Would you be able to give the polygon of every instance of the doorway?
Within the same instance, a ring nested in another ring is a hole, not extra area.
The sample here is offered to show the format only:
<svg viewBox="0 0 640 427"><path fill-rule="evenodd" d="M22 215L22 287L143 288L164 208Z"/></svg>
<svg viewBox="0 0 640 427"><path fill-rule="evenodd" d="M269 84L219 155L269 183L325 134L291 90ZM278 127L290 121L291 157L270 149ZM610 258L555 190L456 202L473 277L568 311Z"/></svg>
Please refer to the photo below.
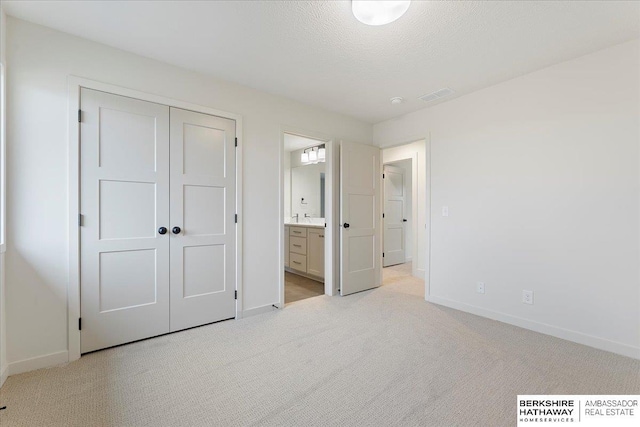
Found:
<svg viewBox="0 0 640 427"><path fill-rule="evenodd" d="M383 283L386 284L403 280L418 284L424 291L424 295L428 296L429 242L428 181L428 152L426 139L383 149L382 156L384 175L383 195L384 217L383 238L384 256Z"/></svg>
<svg viewBox="0 0 640 427"><path fill-rule="evenodd" d="M282 131L283 160L282 199L282 274L280 298L280 307L316 296L333 294L333 256L331 232L333 201L333 181L332 142L329 138L297 131Z"/></svg>
<svg viewBox="0 0 640 427"><path fill-rule="evenodd" d="M384 245L383 252L383 267L388 267L408 263L412 260L413 223L412 216L412 162L410 158L384 164L383 169L383 204L383 234Z"/></svg>

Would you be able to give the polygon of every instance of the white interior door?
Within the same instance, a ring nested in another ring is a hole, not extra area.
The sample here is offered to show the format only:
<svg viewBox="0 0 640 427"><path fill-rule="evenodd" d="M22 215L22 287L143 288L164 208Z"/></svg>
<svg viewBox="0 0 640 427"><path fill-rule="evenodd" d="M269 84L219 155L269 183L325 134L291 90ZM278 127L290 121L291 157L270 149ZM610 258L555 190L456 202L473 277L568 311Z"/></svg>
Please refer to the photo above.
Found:
<svg viewBox="0 0 640 427"><path fill-rule="evenodd" d="M381 195L380 152L379 148L355 143L342 142L340 149L340 240L341 261L340 265L341 295L346 295L380 286L381 282L381 246L380 201Z"/></svg>
<svg viewBox="0 0 640 427"><path fill-rule="evenodd" d="M405 262L406 256L405 251L406 247L405 224L406 220L405 215L405 180L404 169L390 165L384 165L383 173L384 191L384 211L383 220L384 224L383 245L383 264L385 267L398 264Z"/></svg>
<svg viewBox="0 0 640 427"><path fill-rule="evenodd" d="M235 255L236 229L235 225L236 187L235 121L171 107L171 323L171 331L178 330L235 317L236 307L235 302L236 262Z"/></svg>
<svg viewBox="0 0 640 427"><path fill-rule="evenodd" d="M81 352L87 352L158 335L169 332L169 233L159 234L159 227L169 227L169 107L82 88L81 95L82 121L80 126L81 138L81 280Z"/></svg>

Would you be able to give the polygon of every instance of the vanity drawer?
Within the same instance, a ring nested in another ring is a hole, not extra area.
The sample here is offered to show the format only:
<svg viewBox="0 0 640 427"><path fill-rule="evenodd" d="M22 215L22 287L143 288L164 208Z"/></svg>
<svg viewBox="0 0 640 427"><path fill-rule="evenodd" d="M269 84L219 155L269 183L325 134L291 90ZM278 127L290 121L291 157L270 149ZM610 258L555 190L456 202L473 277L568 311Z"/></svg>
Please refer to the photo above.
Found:
<svg viewBox="0 0 640 427"><path fill-rule="evenodd" d="M307 237L307 228L305 227L298 227L290 226L289 228L290 232L290 236L303 237Z"/></svg>
<svg viewBox="0 0 640 427"><path fill-rule="evenodd" d="M290 236L289 241L289 250L292 252L303 255L307 255L307 238L303 237Z"/></svg>
<svg viewBox="0 0 640 427"><path fill-rule="evenodd" d="M307 258L306 256L291 252L290 255L290 268L303 272L307 273Z"/></svg>

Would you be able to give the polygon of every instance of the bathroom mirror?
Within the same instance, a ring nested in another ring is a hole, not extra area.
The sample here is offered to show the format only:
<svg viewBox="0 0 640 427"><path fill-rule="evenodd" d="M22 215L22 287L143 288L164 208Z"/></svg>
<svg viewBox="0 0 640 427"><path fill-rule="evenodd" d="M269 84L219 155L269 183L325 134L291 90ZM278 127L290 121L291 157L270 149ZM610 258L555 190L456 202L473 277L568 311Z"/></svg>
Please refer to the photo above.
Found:
<svg viewBox="0 0 640 427"><path fill-rule="evenodd" d="M325 167L324 163L303 165L291 168L291 216L295 218L297 214L298 222L304 222L303 218L324 218L324 208L325 204L324 195Z"/></svg>

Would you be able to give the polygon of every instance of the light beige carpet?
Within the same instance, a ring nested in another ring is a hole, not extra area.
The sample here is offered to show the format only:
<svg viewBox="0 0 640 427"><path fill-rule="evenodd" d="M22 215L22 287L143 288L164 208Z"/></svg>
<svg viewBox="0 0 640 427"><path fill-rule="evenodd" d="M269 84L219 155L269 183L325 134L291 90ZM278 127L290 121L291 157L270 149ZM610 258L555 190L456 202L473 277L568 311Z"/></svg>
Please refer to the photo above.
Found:
<svg viewBox="0 0 640 427"><path fill-rule="evenodd" d="M316 297L293 303L284 309L238 321L233 320L90 354L71 364L10 377L0 392L0 403L9 407L0 413L0 426L229 426L244 425L293 426L512 426L516 423L516 394L640 394L640 361L630 359L424 302L421 281L396 275L384 287L346 297ZM394 276L394 270L385 269L385 277Z"/></svg>

